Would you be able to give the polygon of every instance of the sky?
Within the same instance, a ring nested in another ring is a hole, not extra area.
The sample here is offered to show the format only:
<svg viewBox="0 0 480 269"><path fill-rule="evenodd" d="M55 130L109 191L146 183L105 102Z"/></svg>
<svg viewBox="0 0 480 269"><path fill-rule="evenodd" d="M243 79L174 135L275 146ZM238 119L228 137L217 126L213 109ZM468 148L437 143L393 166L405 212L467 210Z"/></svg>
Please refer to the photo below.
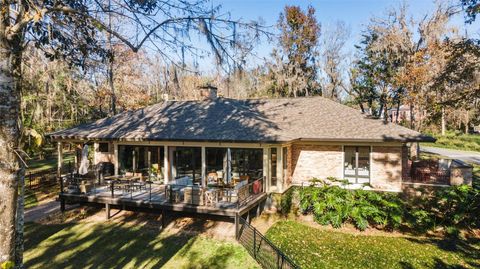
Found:
<svg viewBox="0 0 480 269"><path fill-rule="evenodd" d="M305 10L309 5L313 6L316 10L317 21L321 23L322 27L327 27L339 21L344 21L351 31L350 37L346 44L346 52L353 53L355 44L360 40L361 31L365 28L372 16L383 16L389 8L398 7L404 0L310 0L312 1L301 0L212 0L213 5L222 5L222 12L230 12L232 17L236 19L240 18L245 21L262 19L266 25L276 25L280 13L286 5L297 5L301 7ZM434 10L435 4L434 0L406 0L410 15L416 18L421 18L426 14ZM460 31L465 32L465 27L470 37L480 38L480 19L470 25L465 26L463 13L456 16L451 22L458 27ZM273 42L270 43L264 42L257 47L256 54L261 58L268 56L276 44ZM452 3L457 3L461 0L457 0ZM277 28L272 28L275 32Z"/></svg>

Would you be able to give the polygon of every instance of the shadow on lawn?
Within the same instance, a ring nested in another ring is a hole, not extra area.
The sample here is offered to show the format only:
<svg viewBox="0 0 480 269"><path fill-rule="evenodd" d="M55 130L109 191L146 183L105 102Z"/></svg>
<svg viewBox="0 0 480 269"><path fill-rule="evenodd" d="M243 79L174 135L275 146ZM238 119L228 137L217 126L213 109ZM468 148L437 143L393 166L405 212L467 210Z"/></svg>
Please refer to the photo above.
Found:
<svg viewBox="0 0 480 269"><path fill-rule="evenodd" d="M191 251L192 247L198 239L198 233L186 233L182 231L171 234L167 233L161 234L161 228L152 228L153 223L138 222L134 221L129 223L123 222L119 223L111 222L103 224L99 223L92 224L83 222L47 225L32 223L26 224L25 249L29 253L25 263L26 268L127 268L160 268L177 253L182 256L188 255L188 264L184 264L182 268L225 268L229 257L234 251L227 247L219 247L209 258L201 257L202 253ZM206 219L199 219L190 224L196 232L206 225ZM188 224L184 229L189 230Z"/></svg>
<svg viewBox="0 0 480 269"><path fill-rule="evenodd" d="M480 239L474 238L461 239L454 237L446 237L441 239L437 238L410 238L409 236L408 240L419 244L426 244L435 245L442 250L452 252L458 254L463 258L465 263L474 268L480 268L480 252L478 248L474 247L474 245L480 246ZM468 268L462 265L450 265L438 258L435 258L434 265L432 268ZM409 268L413 268L410 264L402 262L401 264L402 268L408 269Z"/></svg>

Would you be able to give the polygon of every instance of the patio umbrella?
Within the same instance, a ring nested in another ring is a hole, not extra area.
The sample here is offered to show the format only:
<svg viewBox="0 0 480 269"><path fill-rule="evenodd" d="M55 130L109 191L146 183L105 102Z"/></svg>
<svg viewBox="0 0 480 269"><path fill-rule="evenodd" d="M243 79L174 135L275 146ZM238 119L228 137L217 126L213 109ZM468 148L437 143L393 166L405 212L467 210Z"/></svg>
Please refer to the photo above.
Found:
<svg viewBox="0 0 480 269"><path fill-rule="evenodd" d="M82 150L81 160L79 170L79 174L84 175L88 173L89 164L88 155L88 145L85 144Z"/></svg>
<svg viewBox="0 0 480 269"><path fill-rule="evenodd" d="M232 169L231 150L230 148L227 148L227 169L225 179L227 183L230 183L231 179Z"/></svg>

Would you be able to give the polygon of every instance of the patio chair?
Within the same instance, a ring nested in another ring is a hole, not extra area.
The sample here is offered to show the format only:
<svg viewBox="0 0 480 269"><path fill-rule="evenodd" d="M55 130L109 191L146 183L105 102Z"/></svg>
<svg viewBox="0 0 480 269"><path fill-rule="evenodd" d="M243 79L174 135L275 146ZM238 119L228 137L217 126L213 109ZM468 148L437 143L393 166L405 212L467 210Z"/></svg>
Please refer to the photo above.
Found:
<svg viewBox="0 0 480 269"><path fill-rule="evenodd" d="M219 192L218 189L208 189L204 191L205 199L205 205L208 206L212 206L214 207L218 201Z"/></svg>
<svg viewBox="0 0 480 269"><path fill-rule="evenodd" d="M86 180L82 180L79 186L80 190L80 192L86 194L92 191L93 189L93 184Z"/></svg>

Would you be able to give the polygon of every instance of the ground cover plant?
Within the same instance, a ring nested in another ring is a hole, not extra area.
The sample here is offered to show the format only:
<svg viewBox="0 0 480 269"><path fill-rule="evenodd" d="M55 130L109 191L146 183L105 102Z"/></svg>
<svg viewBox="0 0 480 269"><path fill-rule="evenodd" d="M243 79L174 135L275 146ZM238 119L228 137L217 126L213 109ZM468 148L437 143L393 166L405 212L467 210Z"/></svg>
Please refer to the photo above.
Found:
<svg viewBox="0 0 480 269"><path fill-rule="evenodd" d="M348 190L337 186L317 185L312 185L298 189L300 210L304 214L312 214L316 222L323 225L329 225L338 228L346 223L350 223L360 230L364 230L370 226L388 230L397 229L407 229L412 232L419 233L424 233L428 231L442 229L446 232L456 234L462 229L472 230L480 228L480 191L475 187L464 185L435 189L428 194L413 198L404 194L358 190Z"/></svg>
<svg viewBox="0 0 480 269"><path fill-rule="evenodd" d="M396 268L476 268L480 267L480 245L478 241L447 238L407 237L403 236L393 236L365 235L361 233L352 234L340 231L325 230L309 226L292 220L276 222L267 232L266 236L302 268Z"/></svg>

